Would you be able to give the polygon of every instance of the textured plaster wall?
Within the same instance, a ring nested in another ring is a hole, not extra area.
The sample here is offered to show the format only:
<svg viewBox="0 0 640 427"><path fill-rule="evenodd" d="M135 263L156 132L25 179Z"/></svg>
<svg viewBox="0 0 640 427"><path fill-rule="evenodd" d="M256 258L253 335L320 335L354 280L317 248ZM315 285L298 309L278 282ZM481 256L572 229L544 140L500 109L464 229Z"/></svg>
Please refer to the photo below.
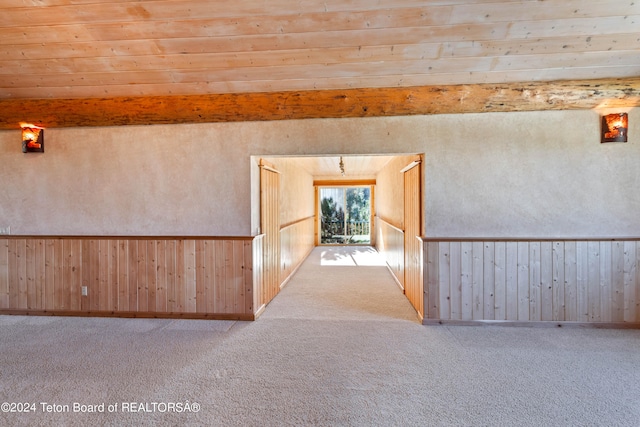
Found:
<svg viewBox="0 0 640 427"><path fill-rule="evenodd" d="M376 181L376 191L375 195L376 215L398 228L404 229L404 174L400 171L416 158L415 154L410 156L398 156L393 158L378 174Z"/></svg>
<svg viewBox="0 0 640 427"><path fill-rule="evenodd" d="M431 237L540 237L639 236L640 185L640 112L631 110L628 144L599 144L599 114L594 111L562 111L425 116L360 119L339 119L100 128L46 129L44 154L20 152L20 131L0 131L0 228L10 226L12 234L135 235L244 235L256 233L257 214L251 210L260 196L255 161L260 156L296 155L425 153L425 234Z"/></svg>
<svg viewBox="0 0 640 427"><path fill-rule="evenodd" d="M313 178L310 174L298 166L293 159L284 157L270 159L273 163L277 170L281 172L280 189L280 222L283 226L314 215L315 214Z"/></svg>

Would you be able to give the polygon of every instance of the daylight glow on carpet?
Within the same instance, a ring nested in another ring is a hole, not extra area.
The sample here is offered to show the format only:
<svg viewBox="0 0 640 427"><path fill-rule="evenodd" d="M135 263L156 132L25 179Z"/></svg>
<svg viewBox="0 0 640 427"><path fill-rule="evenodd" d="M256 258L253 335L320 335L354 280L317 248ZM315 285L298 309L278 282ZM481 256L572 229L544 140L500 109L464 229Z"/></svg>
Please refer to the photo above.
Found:
<svg viewBox="0 0 640 427"><path fill-rule="evenodd" d="M379 253L374 249L370 247L355 247L351 248L345 247L327 247L321 254L321 266L386 266L385 262Z"/></svg>

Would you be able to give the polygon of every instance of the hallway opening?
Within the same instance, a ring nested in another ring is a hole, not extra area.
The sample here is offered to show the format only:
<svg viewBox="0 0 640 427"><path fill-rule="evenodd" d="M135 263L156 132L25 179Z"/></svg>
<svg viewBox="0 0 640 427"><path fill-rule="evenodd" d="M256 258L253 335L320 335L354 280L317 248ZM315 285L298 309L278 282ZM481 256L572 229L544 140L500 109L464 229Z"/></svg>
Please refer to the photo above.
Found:
<svg viewBox="0 0 640 427"><path fill-rule="evenodd" d="M260 281L259 314L289 281L303 262L315 248L368 246L380 256L400 289L421 318L423 314L421 273L422 259L420 242L423 228L422 203L422 154L395 154L388 155L314 156L252 156L252 226L261 242L260 264L264 274Z"/></svg>

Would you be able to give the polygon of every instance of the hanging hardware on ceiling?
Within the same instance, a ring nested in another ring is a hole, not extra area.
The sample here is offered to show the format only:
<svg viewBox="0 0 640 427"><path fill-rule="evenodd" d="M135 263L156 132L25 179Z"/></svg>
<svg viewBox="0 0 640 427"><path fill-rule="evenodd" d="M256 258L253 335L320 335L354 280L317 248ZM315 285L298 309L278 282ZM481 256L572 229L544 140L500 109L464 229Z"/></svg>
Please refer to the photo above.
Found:
<svg viewBox="0 0 640 427"><path fill-rule="evenodd" d="M342 177L343 176L345 176L345 168L344 163L342 155L340 158L339 165Z"/></svg>

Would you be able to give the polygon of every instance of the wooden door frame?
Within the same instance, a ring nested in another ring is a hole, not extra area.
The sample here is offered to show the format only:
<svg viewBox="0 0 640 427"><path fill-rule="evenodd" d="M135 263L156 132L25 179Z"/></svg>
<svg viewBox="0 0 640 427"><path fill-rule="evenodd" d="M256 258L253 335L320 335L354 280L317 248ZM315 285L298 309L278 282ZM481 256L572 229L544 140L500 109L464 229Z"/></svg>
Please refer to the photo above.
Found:
<svg viewBox="0 0 640 427"><path fill-rule="evenodd" d="M259 164L260 170L260 223L262 233L264 237L263 264L264 282L261 288L262 294L261 305L265 305L269 303L279 291L280 287L280 271L281 267L280 250L280 205L279 200L280 182L279 178L280 172L271 164L260 158ZM266 188L267 184L266 174L273 174L273 177L277 177L275 188Z"/></svg>
<svg viewBox="0 0 640 427"><path fill-rule="evenodd" d="M423 178L424 174L422 156L420 155L413 161L400 171L403 173L403 185L404 199L403 218L405 231L404 236L404 288L405 294L415 309L422 320L424 317L424 299L423 252L422 247L424 202L423 201ZM417 179L417 183L407 183L407 173L416 169L418 167ZM408 212L409 198L417 199L417 217L412 212ZM411 190L411 194L407 193ZM417 198L415 193L417 190Z"/></svg>

